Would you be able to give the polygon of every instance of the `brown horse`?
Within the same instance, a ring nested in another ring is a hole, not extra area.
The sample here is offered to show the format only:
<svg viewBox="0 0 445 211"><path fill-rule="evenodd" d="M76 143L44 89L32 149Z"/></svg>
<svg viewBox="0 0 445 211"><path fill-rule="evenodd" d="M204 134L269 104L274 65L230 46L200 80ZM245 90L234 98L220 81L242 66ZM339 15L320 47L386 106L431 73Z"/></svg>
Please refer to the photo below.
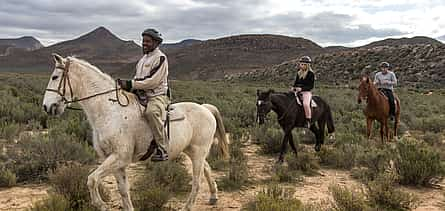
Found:
<svg viewBox="0 0 445 211"><path fill-rule="evenodd" d="M384 142L384 133L385 131L387 141L390 141L388 122L389 113L390 109L388 101L388 98L375 87L372 81L369 77L365 76L361 80L359 87L358 103L360 104L363 98L367 101L366 109L365 107L364 112L366 117L367 125L367 136L369 140L371 137L371 131L374 119L375 120L379 121L381 126L380 128L380 132L382 143ZM397 138L397 130L400 119L400 102L397 96L394 95L395 102L395 109L394 132L394 138Z"/></svg>

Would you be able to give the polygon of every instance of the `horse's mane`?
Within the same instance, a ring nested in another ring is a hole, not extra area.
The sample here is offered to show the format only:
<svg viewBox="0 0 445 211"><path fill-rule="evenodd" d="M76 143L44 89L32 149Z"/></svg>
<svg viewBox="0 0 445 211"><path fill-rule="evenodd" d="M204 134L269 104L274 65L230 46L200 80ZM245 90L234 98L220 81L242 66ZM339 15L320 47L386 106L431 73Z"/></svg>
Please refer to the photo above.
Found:
<svg viewBox="0 0 445 211"><path fill-rule="evenodd" d="M114 81L114 79L109 75L103 72L97 67L84 60L77 58L73 56L70 56L67 58L81 65L85 66L89 69L94 71L103 77L111 81Z"/></svg>

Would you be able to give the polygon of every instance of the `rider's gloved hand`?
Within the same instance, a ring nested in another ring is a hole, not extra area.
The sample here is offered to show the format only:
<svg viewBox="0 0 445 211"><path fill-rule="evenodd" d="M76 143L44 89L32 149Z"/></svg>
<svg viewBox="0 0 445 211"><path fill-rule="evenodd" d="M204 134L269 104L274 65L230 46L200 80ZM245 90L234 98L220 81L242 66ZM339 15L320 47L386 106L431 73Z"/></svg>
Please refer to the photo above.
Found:
<svg viewBox="0 0 445 211"><path fill-rule="evenodd" d="M122 89L127 91L131 91L132 87L132 82L131 80L127 80L117 79L117 82Z"/></svg>

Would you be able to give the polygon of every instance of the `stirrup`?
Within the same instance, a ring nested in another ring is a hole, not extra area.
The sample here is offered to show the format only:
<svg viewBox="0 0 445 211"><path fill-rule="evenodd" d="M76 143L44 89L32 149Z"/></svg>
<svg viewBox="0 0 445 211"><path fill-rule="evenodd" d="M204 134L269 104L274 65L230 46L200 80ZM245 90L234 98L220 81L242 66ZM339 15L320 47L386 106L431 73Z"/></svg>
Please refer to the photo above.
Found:
<svg viewBox="0 0 445 211"><path fill-rule="evenodd" d="M158 148L157 147L156 152L151 158L151 161L157 162L160 161L167 161L168 159L168 155L166 151L162 149Z"/></svg>

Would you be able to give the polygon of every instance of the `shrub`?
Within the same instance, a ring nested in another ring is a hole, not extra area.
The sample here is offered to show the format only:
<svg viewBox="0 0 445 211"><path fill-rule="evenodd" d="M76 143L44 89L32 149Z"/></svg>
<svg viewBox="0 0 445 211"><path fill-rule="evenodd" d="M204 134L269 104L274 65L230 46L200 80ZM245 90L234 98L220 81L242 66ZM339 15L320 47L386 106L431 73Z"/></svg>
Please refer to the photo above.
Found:
<svg viewBox="0 0 445 211"><path fill-rule="evenodd" d="M87 186L88 176L90 172L91 167L87 166L83 166L75 163L71 163L66 165L60 166L53 171L49 171L49 181L51 185L55 190L56 193L64 197L68 201L71 208L76 208L76 209L90 206L90 196L89 191ZM109 201L110 198L108 192L106 192L104 186L100 183L99 188L101 196L105 201Z"/></svg>
<svg viewBox="0 0 445 211"><path fill-rule="evenodd" d="M146 172L142 176L138 178L133 186L132 192L134 205L139 210L166 210L165 205L171 197L175 194L188 192L191 189L189 185L191 178L184 166L181 164L182 160L179 159L160 163L147 162Z"/></svg>
<svg viewBox="0 0 445 211"><path fill-rule="evenodd" d="M294 171L289 169L288 166L280 165L278 165L273 168L273 170L272 181L281 182L301 182L304 180L300 171Z"/></svg>
<svg viewBox="0 0 445 211"><path fill-rule="evenodd" d="M363 149L362 145L354 144L341 144L336 147L322 147L320 152L317 155L319 156L321 165L324 165L335 168L346 169L350 169L356 165L357 157L362 153Z"/></svg>
<svg viewBox="0 0 445 211"><path fill-rule="evenodd" d="M14 165L7 166L16 173L18 181L29 181L43 179L47 179L47 174L48 170L53 170L60 164L70 161L76 161L83 164L92 163L95 159L95 155L93 149L85 143L81 143L69 136L62 134L56 137L36 136L33 137L29 136L23 136L18 143L17 149L8 151L8 155L14 161Z"/></svg>
<svg viewBox="0 0 445 211"><path fill-rule="evenodd" d="M218 185L221 189L226 190L236 190L247 184L249 181L249 173L247 163L247 158L244 154L241 149L242 145L239 141L235 141L230 144L230 154L231 156L229 162L229 168L227 173L219 182L218 180Z"/></svg>
<svg viewBox="0 0 445 211"><path fill-rule="evenodd" d="M318 173L317 170L321 169L320 168L318 158L313 155L312 153L306 152L300 152L299 151L298 156L293 155L288 155L286 159L287 161L289 170L294 171L300 171L306 175L314 175Z"/></svg>
<svg viewBox="0 0 445 211"><path fill-rule="evenodd" d="M17 123L13 123L4 122L0 123L0 138L5 138L3 139L11 140L19 134L21 129L20 126L21 125Z"/></svg>
<svg viewBox="0 0 445 211"><path fill-rule="evenodd" d="M433 178L441 177L445 174L445 169L440 157L440 153L424 143L420 142L415 139L406 138L397 143L397 156L395 160L395 167L397 172L400 176L400 184L422 185L426 185L430 183Z"/></svg>
<svg viewBox="0 0 445 211"><path fill-rule="evenodd" d="M152 182L147 181L146 183L136 183L138 190L134 192L132 200L133 200L135 208L139 210L166 210L165 205L171 197L171 192L158 185L157 185Z"/></svg>
<svg viewBox="0 0 445 211"><path fill-rule="evenodd" d="M71 211L75 210L70 207L70 203L66 198L61 195L57 194L50 194L48 198L42 201L36 203L30 210L33 211Z"/></svg>
<svg viewBox="0 0 445 211"><path fill-rule="evenodd" d="M294 191L291 189L286 189L275 184L266 187L261 190L256 196L254 201L248 204L246 210L253 211L268 211L272 210L277 211L294 211L303 210L304 206L300 200L293 198Z"/></svg>
<svg viewBox="0 0 445 211"><path fill-rule="evenodd" d="M278 153L281 151L281 147L283 136L283 132L281 129L270 127L266 125L265 126L256 128L253 129L252 134L252 139L256 140L259 144L261 148L261 152L265 154L271 154Z"/></svg>
<svg viewBox="0 0 445 211"><path fill-rule="evenodd" d="M16 175L11 170L7 169L0 169L0 187L12 187L16 185Z"/></svg>
<svg viewBox="0 0 445 211"><path fill-rule="evenodd" d="M395 188L394 184L397 178L394 174L386 173L387 174L382 174L378 176L375 180L367 184L368 190L368 196L370 203L376 205L378 210L383 209L388 210L410 210L416 207L416 199L411 195L400 190Z"/></svg>
<svg viewBox="0 0 445 211"><path fill-rule="evenodd" d="M367 203L365 199L365 197L363 193L356 191L349 190L347 187L341 187L337 185L334 185L329 187L329 191L330 191L333 197L334 201L334 207L333 205L334 210L343 211L361 211L370 210L370 208Z"/></svg>
<svg viewBox="0 0 445 211"><path fill-rule="evenodd" d="M387 169L388 169L390 164L390 160L393 159L392 152L389 150L382 150L374 147L370 147L363 153L358 157L358 164L364 168L353 169L353 176L366 182L370 180L374 180L376 176L382 173Z"/></svg>

